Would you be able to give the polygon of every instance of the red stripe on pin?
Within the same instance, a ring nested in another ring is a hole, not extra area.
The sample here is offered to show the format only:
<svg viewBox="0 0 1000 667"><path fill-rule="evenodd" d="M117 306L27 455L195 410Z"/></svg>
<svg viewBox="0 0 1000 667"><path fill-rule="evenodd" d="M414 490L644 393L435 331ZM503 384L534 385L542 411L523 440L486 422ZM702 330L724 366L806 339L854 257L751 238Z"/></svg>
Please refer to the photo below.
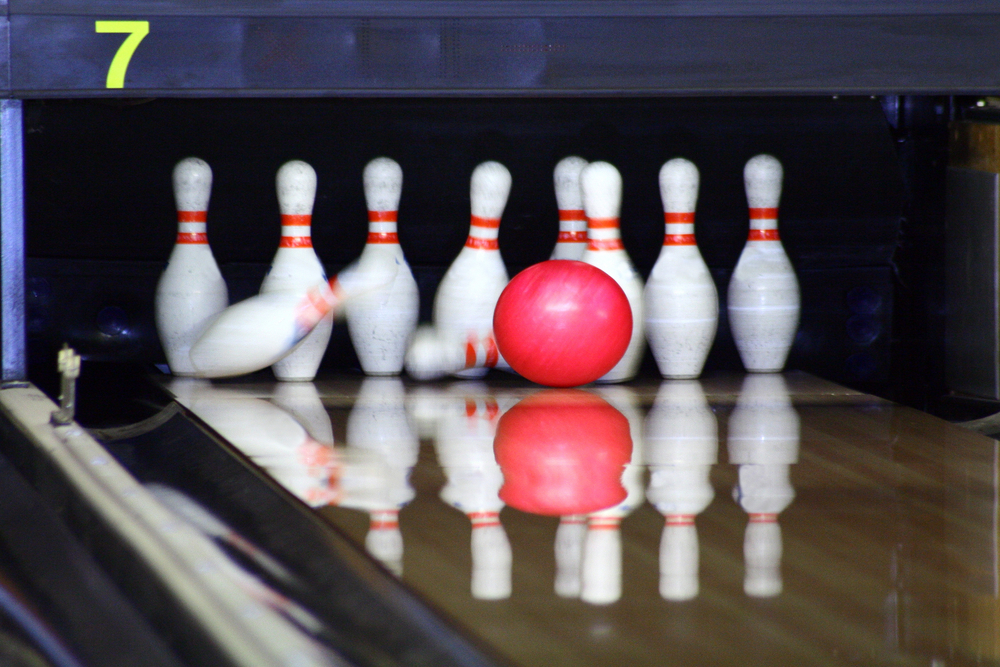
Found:
<svg viewBox="0 0 1000 667"><path fill-rule="evenodd" d="M368 222L397 222L398 211L376 211L368 210Z"/></svg>
<svg viewBox="0 0 1000 667"><path fill-rule="evenodd" d="M749 217L751 220L768 219L777 219L778 213L778 208L749 208Z"/></svg>
<svg viewBox="0 0 1000 667"><path fill-rule="evenodd" d="M177 219L179 223L203 223L207 222L207 211L177 211Z"/></svg>
<svg viewBox="0 0 1000 667"><path fill-rule="evenodd" d="M182 232L177 235L176 244L207 244L207 233L198 233Z"/></svg>
<svg viewBox="0 0 1000 667"><path fill-rule="evenodd" d="M692 234L665 234L663 246L691 246L696 245L695 236Z"/></svg>
<svg viewBox="0 0 1000 667"><path fill-rule="evenodd" d="M773 513L751 513L749 516L749 523L777 523L777 514Z"/></svg>
<svg viewBox="0 0 1000 667"><path fill-rule="evenodd" d="M311 225L311 214L298 214L294 215L288 214L281 214L281 223L284 227L285 225L298 226L304 226Z"/></svg>
<svg viewBox="0 0 1000 667"><path fill-rule="evenodd" d="M586 220L585 213L583 210L573 209L559 209L559 221L581 221Z"/></svg>
<svg viewBox="0 0 1000 667"><path fill-rule="evenodd" d="M498 228L500 225L500 218L488 218L471 215L471 225L489 228Z"/></svg>
<svg viewBox="0 0 1000 667"><path fill-rule="evenodd" d="M619 250L624 249L621 239L590 239L588 245L588 250Z"/></svg>
<svg viewBox="0 0 1000 667"><path fill-rule="evenodd" d="M375 530L393 530L399 527L398 521L386 520L373 520L370 524L370 529Z"/></svg>
<svg viewBox="0 0 1000 667"><path fill-rule="evenodd" d="M588 226L592 228L606 229L609 228L619 228L619 217L613 217L611 218L588 218Z"/></svg>
<svg viewBox="0 0 1000 667"><path fill-rule="evenodd" d="M664 216L666 224L675 224L694 223L695 219L695 212L665 212Z"/></svg>
<svg viewBox="0 0 1000 667"><path fill-rule="evenodd" d="M620 526L619 522L609 523L599 523L591 522L589 525L589 530L593 531L596 530L618 530Z"/></svg>
<svg viewBox="0 0 1000 667"><path fill-rule="evenodd" d="M487 519L498 519L498 512L486 511L480 512L471 512L467 514L468 518L472 521Z"/></svg>
<svg viewBox="0 0 1000 667"><path fill-rule="evenodd" d="M676 526L694 525L695 521L694 516L688 515L667 515L665 525Z"/></svg>
<svg viewBox="0 0 1000 667"><path fill-rule="evenodd" d="M471 368L475 367L477 358L474 339L470 337L466 344L466 355L465 368Z"/></svg>
<svg viewBox="0 0 1000 667"><path fill-rule="evenodd" d="M585 231L560 231L558 235L557 242L584 242L588 239Z"/></svg>
<svg viewBox="0 0 1000 667"><path fill-rule="evenodd" d="M495 341L491 336L484 340L483 344L485 348L485 366L488 368L494 368L498 362L499 354Z"/></svg>
<svg viewBox="0 0 1000 667"><path fill-rule="evenodd" d="M750 229L748 237L748 241L780 241L779 234L777 229Z"/></svg>
<svg viewBox="0 0 1000 667"><path fill-rule="evenodd" d="M497 250L499 246L497 239L491 239L469 236L464 246L471 248L478 249Z"/></svg>
<svg viewBox="0 0 1000 667"><path fill-rule="evenodd" d="M367 239L367 243L372 244L398 244L398 234L395 232L369 232Z"/></svg>
<svg viewBox="0 0 1000 667"><path fill-rule="evenodd" d="M280 248L313 248L311 237L307 236L282 236L279 245Z"/></svg>

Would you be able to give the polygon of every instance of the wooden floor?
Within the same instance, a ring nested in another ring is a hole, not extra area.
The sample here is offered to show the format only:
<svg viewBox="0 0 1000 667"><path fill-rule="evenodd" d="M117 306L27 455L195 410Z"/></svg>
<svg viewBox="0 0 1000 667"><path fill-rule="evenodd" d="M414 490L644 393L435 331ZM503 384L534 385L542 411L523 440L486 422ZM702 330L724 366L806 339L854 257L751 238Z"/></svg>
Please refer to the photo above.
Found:
<svg viewBox="0 0 1000 667"><path fill-rule="evenodd" d="M584 432L627 421L632 441L630 460L620 477L626 498L619 506L562 517L533 514L513 506L528 502L508 488L506 504L498 496L504 477L543 448L548 418L534 412L540 440L522 434L504 440L506 472L494 456L494 433L528 395L557 407L581 395L552 393L504 376L486 381L418 385L392 378L330 379L311 384L222 386L176 380L172 388L178 398L342 530L449 618L520 665L959 665L1000 663L1000 566L998 562L998 442L924 414L802 374L724 377L579 390L595 405ZM597 492L570 493L571 479L562 489L541 489L584 504ZM580 469L597 484L605 472L596 455ZM586 442L579 448L598 452L602 443Z"/></svg>

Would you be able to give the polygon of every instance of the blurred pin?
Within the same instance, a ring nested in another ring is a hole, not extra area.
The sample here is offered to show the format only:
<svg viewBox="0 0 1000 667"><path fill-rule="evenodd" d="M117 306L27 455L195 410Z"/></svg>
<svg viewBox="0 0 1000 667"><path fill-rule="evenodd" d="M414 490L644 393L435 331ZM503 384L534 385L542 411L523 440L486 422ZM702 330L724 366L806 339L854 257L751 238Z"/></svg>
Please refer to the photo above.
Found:
<svg viewBox="0 0 1000 667"><path fill-rule="evenodd" d="M311 222L316 190L316 173L310 165L297 159L283 164L276 176L277 194L281 216L281 240L270 269L261 286L260 295L285 292L301 293L326 280L325 271L313 248L311 237ZM296 381L308 381L314 379L330 338L333 323L332 314L320 319L292 353L274 362L273 372L279 380Z"/></svg>

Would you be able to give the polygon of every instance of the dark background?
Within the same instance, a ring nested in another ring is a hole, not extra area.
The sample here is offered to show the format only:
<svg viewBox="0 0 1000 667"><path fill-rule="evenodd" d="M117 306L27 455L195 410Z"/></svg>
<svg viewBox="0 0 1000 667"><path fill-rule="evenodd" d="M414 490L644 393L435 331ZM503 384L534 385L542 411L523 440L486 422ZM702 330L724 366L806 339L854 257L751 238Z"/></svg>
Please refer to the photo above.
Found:
<svg viewBox="0 0 1000 667"><path fill-rule="evenodd" d="M622 237L641 275L647 276L662 246L663 222L657 177L662 162L679 155L693 160L702 172L696 227L699 246L716 279L722 305L719 332L705 372L742 369L725 320L726 285L746 237L748 224L741 172L747 159L763 151L777 156L786 168L779 225L803 291L800 329L788 365L924 409L936 409L943 389L943 190L948 121L955 113L956 100L942 97L823 97L428 99L38 100L25 102L25 124L29 363L36 378L50 374L57 348L67 341L83 354L85 363L128 362L151 366L164 361L153 323L153 293L177 233L170 175L175 162L191 154L207 160L215 172L207 233L235 301L255 293L277 246L280 230L273 176L283 162L304 159L318 171L318 190L313 222L314 247L331 273L361 253L367 229L361 173L368 160L385 154L402 164L404 183L399 218L399 240L420 284L422 319L428 320L436 284L465 241L469 216L469 175L478 162L497 159L511 170L513 186L500 231L500 249L511 273L549 257L558 227L551 173L556 162L570 153L615 164L623 175ZM360 373L344 327L337 326L322 369ZM649 352L642 374L657 377Z"/></svg>

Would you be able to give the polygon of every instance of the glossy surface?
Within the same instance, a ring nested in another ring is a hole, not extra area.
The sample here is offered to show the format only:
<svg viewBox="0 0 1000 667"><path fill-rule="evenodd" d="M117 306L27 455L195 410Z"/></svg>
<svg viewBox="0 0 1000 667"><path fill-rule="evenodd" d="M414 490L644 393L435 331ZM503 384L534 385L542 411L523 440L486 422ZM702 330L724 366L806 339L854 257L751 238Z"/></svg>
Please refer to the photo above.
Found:
<svg viewBox="0 0 1000 667"><path fill-rule="evenodd" d="M256 461L459 625L518 664L835 665L986 665L1000 660L997 442L917 412L807 376L793 373L590 389L630 421L633 456L622 477L626 501L588 516L538 516L505 506L497 495L505 479L493 453L493 437L499 417L536 388L501 375L490 381L413 385L394 378L316 382L315 391L277 398L271 385L217 385L177 379L170 387L179 398Z"/></svg>

